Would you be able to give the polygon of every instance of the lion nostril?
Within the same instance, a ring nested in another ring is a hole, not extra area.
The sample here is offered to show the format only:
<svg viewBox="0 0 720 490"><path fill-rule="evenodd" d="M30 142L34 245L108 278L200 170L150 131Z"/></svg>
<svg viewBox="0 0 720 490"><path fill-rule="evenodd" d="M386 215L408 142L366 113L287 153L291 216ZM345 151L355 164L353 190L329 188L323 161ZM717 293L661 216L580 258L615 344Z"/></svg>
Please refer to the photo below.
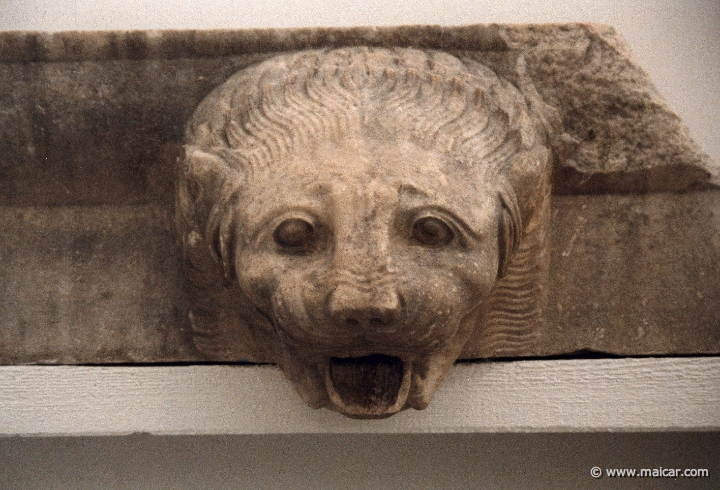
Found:
<svg viewBox="0 0 720 490"><path fill-rule="evenodd" d="M400 314L400 302L397 294L393 288L383 288L379 290L367 291L343 284L337 287L330 295L328 305L328 313L335 324L351 327L357 327L376 328L390 325L396 322Z"/></svg>
<svg viewBox="0 0 720 490"><path fill-rule="evenodd" d="M362 326L379 327L391 324L396 320L397 315L392 310L384 311L379 311L375 308L370 307L358 309L345 310L339 313L338 317L344 319L344 323L349 326L354 327Z"/></svg>
<svg viewBox="0 0 720 490"><path fill-rule="evenodd" d="M394 322L396 317L397 316L390 311L385 312L379 311L375 308L369 307L369 308L346 310L341 311L337 316L340 320L340 322L352 327L357 327L361 325L368 325L374 327L380 327Z"/></svg>

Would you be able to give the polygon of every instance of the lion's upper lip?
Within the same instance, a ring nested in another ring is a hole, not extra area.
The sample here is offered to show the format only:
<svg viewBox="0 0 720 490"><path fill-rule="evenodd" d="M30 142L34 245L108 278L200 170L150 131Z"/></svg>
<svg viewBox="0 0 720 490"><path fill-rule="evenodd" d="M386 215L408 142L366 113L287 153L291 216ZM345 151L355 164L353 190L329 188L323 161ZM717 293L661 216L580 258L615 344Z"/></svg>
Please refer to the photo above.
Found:
<svg viewBox="0 0 720 490"><path fill-rule="evenodd" d="M372 354L359 357L332 357L328 360L325 378L328 395L335 408L352 417L367 418L376 418L388 416L399 411L404 407L410 390L411 378L411 364L398 357L381 354Z"/></svg>

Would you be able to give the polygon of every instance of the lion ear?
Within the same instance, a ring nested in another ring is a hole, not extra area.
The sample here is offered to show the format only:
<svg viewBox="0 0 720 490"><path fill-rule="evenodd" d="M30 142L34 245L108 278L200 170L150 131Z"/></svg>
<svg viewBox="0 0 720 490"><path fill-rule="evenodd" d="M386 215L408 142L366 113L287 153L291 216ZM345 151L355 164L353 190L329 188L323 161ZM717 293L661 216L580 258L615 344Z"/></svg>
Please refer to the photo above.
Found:
<svg viewBox="0 0 720 490"><path fill-rule="evenodd" d="M186 145L184 158L179 182L178 197L178 217L187 222L187 228L197 230L203 237L214 257L222 265L225 281L231 281L234 275L232 265L232 250L235 233L234 227L236 203L242 184L245 180L245 173L242 163L225 149L202 148L194 145Z"/></svg>
<svg viewBox="0 0 720 490"><path fill-rule="evenodd" d="M225 159L219 155L202 148L192 145L185 145L184 150L184 156L179 179L183 200L180 204L184 207L191 208L192 214L197 224L201 225L207 222L210 213L216 201L221 194L223 184L232 170Z"/></svg>
<svg viewBox="0 0 720 490"><path fill-rule="evenodd" d="M223 149L186 145L184 158L180 166L176 207L177 217L176 222L182 247L189 306L189 317L195 346L208 360L219 361L249 360L255 362L275 362L276 357L270 343L261 335L273 329L234 282L233 256L235 244L237 207L242 186L246 183L246 172L241 161Z"/></svg>
<svg viewBox="0 0 720 490"><path fill-rule="evenodd" d="M497 278L501 279L505 277L507 273L507 269L513 255L517 251L519 242L519 235L522 229L521 216L517 200L512 190L508 185L503 185L499 193L501 208L498 223L498 244L499 256Z"/></svg>

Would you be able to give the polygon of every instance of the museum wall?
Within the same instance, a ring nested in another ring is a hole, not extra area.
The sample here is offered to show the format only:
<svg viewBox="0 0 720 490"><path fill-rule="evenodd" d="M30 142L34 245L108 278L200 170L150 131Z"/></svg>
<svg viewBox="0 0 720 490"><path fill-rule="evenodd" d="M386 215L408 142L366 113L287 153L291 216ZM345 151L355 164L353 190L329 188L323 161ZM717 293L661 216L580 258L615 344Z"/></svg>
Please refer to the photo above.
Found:
<svg viewBox="0 0 720 490"><path fill-rule="evenodd" d="M120 437L0 439L0 488L564 488L601 488L601 483L588 477L591 465L703 466L720 460L718 434L679 433L651 434L583 434L362 435L206 436L157 437L146 435ZM506 2L502 1L461 1L305 0L278 1L154 0L61 0L3 0L0 10L0 31L11 30L201 29L420 24L587 22L611 24L627 39L639 64L645 68L663 96L688 126L692 135L713 160L720 162L720 4L717 0L623 0ZM693 488L716 488L717 477L694 483ZM648 480L642 488L655 488Z"/></svg>

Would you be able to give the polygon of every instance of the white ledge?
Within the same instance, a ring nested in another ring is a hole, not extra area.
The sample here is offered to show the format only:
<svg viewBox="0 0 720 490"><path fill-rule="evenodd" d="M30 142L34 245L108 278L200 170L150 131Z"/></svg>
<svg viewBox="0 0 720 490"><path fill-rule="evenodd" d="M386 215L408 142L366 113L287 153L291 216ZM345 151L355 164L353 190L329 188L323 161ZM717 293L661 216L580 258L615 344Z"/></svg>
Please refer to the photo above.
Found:
<svg viewBox="0 0 720 490"><path fill-rule="evenodd" d="M425 411L406 411L384 420L372 421L352 420L327 410L313 410L305 406L277 368L268 366L104 367L40 366L0 366L0 435L117 435L143 432L159 434L388 433L422 433L477 432L714 430L720 429L720 357L697 358L627 359L530 361L456 364Z"/></svg>

